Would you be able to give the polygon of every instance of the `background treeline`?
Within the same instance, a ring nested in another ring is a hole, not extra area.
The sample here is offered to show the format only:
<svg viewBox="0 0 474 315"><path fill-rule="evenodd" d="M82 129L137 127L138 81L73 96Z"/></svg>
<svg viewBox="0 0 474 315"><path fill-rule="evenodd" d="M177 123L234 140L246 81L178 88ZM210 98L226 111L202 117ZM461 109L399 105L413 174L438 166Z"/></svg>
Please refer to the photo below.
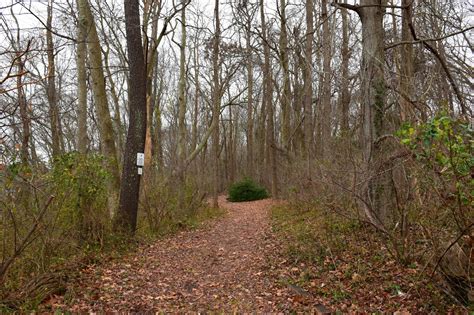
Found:
<svg viewBox="0 0 474 315"><path fill-rule="evenodd" d="M145 163L141 180L137 232L139 236L159 234L180 225L204 208L203 202L209 195L217 209L217 196L233 182L247 176L267 187L273 197L288 199L301 210L316 204L377 231L394 258L402 264L421 262L431 270L438 271L452 297L465 304L472 298L473 154L472 106L473 98L472 9L465 0L363 0L354 2L317 0L231 1L225 2L140 0L146 80L146 114ZM35 297L39 300L65 278L54 271L75 256L121 241L112 226L118 209L122 167L129 120L130 59L127 51L123 3L118 1L70 0L1 4L0 97L0 221L2 299L12 301Z"/></svg>

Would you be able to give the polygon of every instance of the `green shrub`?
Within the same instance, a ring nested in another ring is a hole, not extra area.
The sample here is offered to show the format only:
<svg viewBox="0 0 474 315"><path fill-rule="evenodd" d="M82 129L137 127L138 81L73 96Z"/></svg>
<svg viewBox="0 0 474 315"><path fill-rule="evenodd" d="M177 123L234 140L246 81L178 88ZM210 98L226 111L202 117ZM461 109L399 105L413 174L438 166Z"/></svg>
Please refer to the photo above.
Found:
<svg viewBox="0 0 474 315"><path fill-rule="evenodd" d="M257 184L250 178L246 178L241 181L235 183L230 186L229 191L229 195L228 200L233 202L237 202L257 200L268 198L268 194L265 188Z"/></svg>
<svg viewBox="0 0 474 315"><path fill-rule="evenodd" d="M55 218L60 225L69 232L67 233L82 245L97 245L102 244L110 228L110 217L107 205L107 187L110 176L104 168L105 157L96 154L82 155L77 152L70 152L60 156L55 159L52 169L47 176L51 183L51 187L56 197L52 205L52 209L55 213Z"/></svg>

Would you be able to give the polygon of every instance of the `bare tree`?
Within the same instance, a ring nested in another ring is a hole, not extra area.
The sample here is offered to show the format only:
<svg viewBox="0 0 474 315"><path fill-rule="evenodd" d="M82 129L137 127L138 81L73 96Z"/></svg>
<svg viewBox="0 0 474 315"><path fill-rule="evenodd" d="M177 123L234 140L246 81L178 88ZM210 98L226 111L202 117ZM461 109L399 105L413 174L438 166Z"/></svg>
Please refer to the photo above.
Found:
<svg viewBox="0 0 474 315"><path fill-rule="evenodd" d="M365 174L369 177L362 186L361 190L366 199L363 205L368 220L380 229L385 230L384 222L389 210L388 202L391 189L389 185L389 174L380 169L381 162L383 158L383 146L378 140L385 132L385 101L386 89L384 75L384 62L385 58L384 45L384 33L383 20L385 8L381 0L361 0L360 5L356 6L340 3L341 7L353 10L359 15L362 23L362 41L361 82L360 95L362 110L362 130L361 139Z"/></svg>
<svg viewBox="0 0 474 315"><path fill-rule="evenodd" d="M129 96L129 108L130 112L129 125L125 150L124 155L119 207L116 220L116 229L133 235L136 229L139 196L140 176L137 169L137 153L143 153L145 148L146 118L146 68L142 41L138 0L130 1L124 1L125 12L126 34L128 53L130 78L128 94Z"/></svg>
<svg viewBox="0 0 474 315"><path fill-rule="evenodd" d="M53 43L52 25L53 15L53 6L54 0L49 0L47 10L46 37L47 46L48 66L47 89L47 93L49 104L49 108L52 142L52 154L53 158L57 157L63 150L63 144L57 97L56 84L55 51Z"/></svg>
<svg viewBox="0 0 474 315"><path fill-rule="evenodd" d="M314 36L313 15L314 5L313 0L306 0L306 23L305 46L304 54L305 60L305 66L303 71L304 91L304 122L305 152L305 156L308 162L312 158L313 150L313 110L312 106L313 102L313 84L312 80L313 76L313 42ZM311 178L310 168L308 165L308 174Z"/></svg>
<svg viewBox="0 0 474 315"><path fill-rule="evenodd" d="M77 144L78 151L82 154L86 154L88 147L87 122L87 83L86 60L87 49L86 44L86 27L84 24L84 19L78 19L77 40L77 53L76 57L77 71L77 92L78 98L77 111L78 121Z"/></svg>
<svg viewBox="0 0 474 315"><path fill-rule="evenodd" d="M322 38L322 44L323 50L322 54L323 62L322 76L321 81L322 90L320 94L321 95L319 120L320 132L318 136L320 138L318 141L320 147L318 149L319 155L324 159L328 157L329 153L331 134L331 80L332 74L331 65L332 39L330 27L330 18L327 7L328 5L327 0L322 0L321 7Z"/></svg>
<svg viewBox="0 0 474 315"><path fill-rule="evenodd" d="M260 0L260 4L261 30L262 42L264 53L263 76L263 101L266 105L261 108L265 108L267 112L266 145L267 143L267 160L269 163L269 170L271 181L271 190L273 198L278 198L278 179L276 155L275 131L274 118L274 105L272 99L273 92L271 75L270 54L270 49L267 34L267 28L265 16L264 4L263 0Z"/></svg>
<svg viewBox="0 0 474 315"><path fill-rule="evenodd" d="M219 11L219 0L215 0L214 14L215 24L215 32L213 41L212 60L212 68L213 72L212 79L212 123L215 127L212 138L213 173L212 194L212 206L216 208L218 207L218 196L220 187L219 156L220 139L219 134L219 126L221 106L221 97L222 93L221 89L220 76L221 63L220 58L220 37L221 35Z"/></svg>
<svg viewBox="0 0 474 315"><path fill-rule="evenodd" d="M113 125L108 105L102 59L100 40L98 36L96 25L88 0L78 0L79 20L85 27L87 36L87 48L91 70L92 87L99 125L99 131L105 157L107 158L107 168L111 175L111 179L109 189L110 193L109 202L109 212L113 215L116 205L118 192L120 185L120 176L118 164L118 159L114 134Z"/></svg>
<svg viewBox="0 0 474 315"><path fill-rule="evenodd" d="M279 44L280 62L283 73L283 81L282 94L280 98L282 120L281 127L281 142L285 148L289 148L290 130L290 124L291 88L289 67L288 46L287 24L286 9L287 4L285 0L280 0L279 4L280 26L280 35Z"/></svg>
<svg viewBox="0 0 474 315"><path fill-rule="evenodd" d="M178 163L179 173L178 173L180 189L179 196L179 208L183 210L185 198L185 184L186 186L184 165L186 157L186 124L185 120L187 103L186 92L186 17L185 0L182 0L183 8L181 11L181 40L179 48L180 48L179 83L178 90L179 88L178 97L179 106L178 119Z"/></svg>

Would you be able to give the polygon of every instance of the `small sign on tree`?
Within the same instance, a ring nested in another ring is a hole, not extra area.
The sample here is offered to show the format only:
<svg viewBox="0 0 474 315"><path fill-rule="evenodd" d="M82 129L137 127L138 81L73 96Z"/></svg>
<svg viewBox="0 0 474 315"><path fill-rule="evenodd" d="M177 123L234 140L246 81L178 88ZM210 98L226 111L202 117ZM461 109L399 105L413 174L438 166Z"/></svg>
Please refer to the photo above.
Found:
<svg viewBox="0 0 474 315"><path fill-rule="evenodd" d="M137 160L136 162L137 166L141 167L145 166L144 165L145 156L144 153L137 153Z"/></svg>

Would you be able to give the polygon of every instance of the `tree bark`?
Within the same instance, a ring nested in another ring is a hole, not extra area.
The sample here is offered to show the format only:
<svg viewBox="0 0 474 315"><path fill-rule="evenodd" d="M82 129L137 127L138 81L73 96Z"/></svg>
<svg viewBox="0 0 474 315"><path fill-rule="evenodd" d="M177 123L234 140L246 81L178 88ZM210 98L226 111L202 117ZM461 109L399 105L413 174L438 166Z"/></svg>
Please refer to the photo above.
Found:
<svg viewBox="0 0 474 315"><path fill-rule="evenodd" d="M194 49L194 79L195 83L194 96L194 102L193 119L191 135L191 150L195 150L198 144L198 125L199 109L200 89L199 68L198 59L199 61L198 54L198 45Z"/></svg>
<svg viewBox="0 0 474 315"><path fill-rule="evenodd" d="M115 83L114 78L110 70L109 57L109 46L107 49L103 52L105 67L106 75L108 79L108 82L110 86L110 93L113 101L114 107L113 123L115 124L115 133L117 153L118 162L121 162L122 155L124 147L124 130L123 132L124 127L122 123L120 115L121 113L119 96L117 95ZM105 45L110 46L108 44Z"/></svg>
<svg viewBox="0 0 474 315"><path fill-rule="evenodd" d="M63 150L63 144L60 126L59 111L57 99L55 67L55 60L53 39L51 29L52 29L53 7L54 0L49 0L47 10L46 35L48 65L47 73L48 71L47 82L47 93L49 105L50 124L52 139L52 155L53 159L60 155Z"/></svg>
<svg viewBox="0 0 474 315"><path fill-rule="evenodd" d="M385 127L385 96L384 63L385 58L384 49L384 33L383 22L384 10L382 6L384 0L361 0L361 7L358 12L362 22L362 53L361 76L361 96L363 120L362 124L363 128L362 146L363 150L363 157L367 179L367 186L363 189L371 209L364 205L365 211L368 218L373 224L383 229L388 209L387 201L390 193L390 187L387 182L388 173L376 174L380 171L378 167L383 157L383 144L376 145L375 141L384 133Z"/></svg>
<svg viewBox="0 0 474 315"><path fill-rule="evenodd" d="M313 155L314 148L313 127L313 108L312 104L313 94L313 57L312 59L313 51L314 27L313 15L314 5L313 0L306 0L306 25L305 48L304 54L305 56L305 66L303 69L304 109L304 121L303 125L305 141L305 148L304 157L307 162L307 173L309 178L311 178L311 172L310 161Z"/></svg>
<svg viewBox="0 0 474 315"><path fill-rule="evenodd" d="M164 86L164 78L160 75L160 80L158 85L154 94L155 99L154 118L154 135L153 139L155 151L154 156L154 161L158 170L164 168L163 140L162 123L162 109L161 98L163 94Z"/></svg>
<svg viewBox="0 0 474 315"><path fill-rule="evenodd" d="M22 125L22 136L20 152L20 158L22 165L26 166L29 165L30 158L29 149L29 145L31 133L31 119L30 117L23 85L22 73L24 73L24 62L21 56L21 52L17 52L17 69L18 67L17 86L18 101L20 112L20 117Z"/></svg>
<svg viewBox="0 0 474 315"><path fill-rule="evenodd" d="M77 79L78 109L78 123L77 146L79 153L86 155L88 148L87 121L87 84L86 61L87 48L86 45L86 27L83 19L78 19L77 40Z"/></svg>
<svg viewBox="0 0 474 315"><path fill-rule="evenodd" d="M120 164L124 148L124 140L125 134L123 125L121 119L120 100L116 88L115 79L111 70L111 66L109 61L109 57L111 49L111 46L120 41L116 33L113 29L112 23L108 21L108 17L105 16L103 7L100 5L103 4L99 1L97 2L99 16L98 20L100 24L100 30L102 31L102 35L104 39L103 43L105 47L102 47L102 51L105 73L109 87L110 92L113 103L114 114L112 118L115 130L115 135L117 154L117 163ZM123 56L124 52L120 45L115 45L119 47L119 57L123 63L127 62L125 57ZM111 39L107 36L106 31L107 27L112 30L114 37Z"/></svg>
<svg viewBox="0 0 474 315"><path fill-rule="evenodd" d="M261 27L264 54L263 77L263 102L267 111L267 125L266 132L267 154L267 159L269 163L271 183L271 192L273 198L278 198L278 184L276 154L275 134L274 117L274 106L272 102L272 97L273 93L272 88L271 67L270 62L270 48L268 44L266 20L265 18L264 1L260 0L260 9L262 26Z"/></svg>
<svg viewBox="0 0 474 315"><path fill-rule="evenodd" d="M144 151L145 155L144 176L143 175L144 183L144 187L148 187L150 177L152 174L152 164L154 148L153 135L153 115L156 114L154 107L156 104L156 100L153 91L153 77L155 70L157 57L158 23L158 18L152 18L156 14L155 10L160 3L152 1L146 1L145 5L143 21L144 21L144 25L148 25L151 17L152 19L150 41L144 52L145 56L147 53L146 68L146 75L147 79L146 86L146 95L147 121L146 126L145 147Z"/></svg>
<svg viewBox="0 0 474 315"><path fill-rule="evenodd" d="M322 87L320 104L321 106L320 114L319 118L321 131L320 135L321 139L318 141L321 147L317 149L324 160L329 156L329 151L331 136L331 76L331 49L332 51L331 37L329 25L329 17L327 11L327 0L322 0L321 7L321 21L323 29L322 31L323 61Z"/></svg>
<svg viewBox="0 0 474 315"><path fill-rule="evenodd" d="M292 71L294 73L293 82L294 123L292 127L294 134L294 138L292 142L292 149L297 157L300 158L305 156L306 149L305 145L304 122L304 91L305 93L303 82L301 82L300 75L302 73L304 74L306 70L306 62L303 55L302 49L302 45L296 45L295 50L295 60ZM300 38L300 29L295 27L293 34L294 38Z"/></svg>
<svg viewBox="0 0 474 315"><path fill-rule="evenodd" d="M102 59L100 43L95 22L91 10L88 0L77 0L79 9L80 23L85 25L87 37L87 47L91 69L92 89L93 91L99 126L99 132L102 146L102 150L107 160L106 163L107 169L111 176L109 187L109 210L112 216L116 209L117 196L120 186L120 177L117 152L115 144L113 125L108 105Z"/></svg>
<svg viewBox="0 0 474 315"><path fill-rule="evenodd" d="M185 202L185 188L186 182L184 165L186 157L186 123L185 119L186 111L186 104L187 100L186 95L186 9L183 7L181 14L181 23L182 29L181 33L180 54L180 65L178 89L178 100L179 104L178 121L178 166L179 196L178 200L179 210L185 210L183 209ZM184 6L186 0L182 0L183 5Z"/></svg>
<svg viewBox="0 0 474 315"><path fill-rule="evenodd" d="M291 97L290 74L289 69L288 46L287 26L286 9L286 0L280 0L280 20L281 24L279 44L280 46L280 63L282 68L283 74L283 83L282 94L280 99L281 109L281 140L282 144L285 148L289 148L290 130L290 107Z"/></svg>
<svg viewBox="0 0 474 315"><path fill-rule="evenodd" d="M247 174L252 177L254 173L254 131L253 102L254 85L253 70L253 53L251 45L251 24L252 20L249 15L246 26L246 33L245 37L246 45L246 57L247 83L248 87L247 94Z"/></svg>
<svg viewBox="0 0 474 315"><path fill-rule="evenodd" d="M212 86L212 102L213 106L212 123L215 127L213 132L212 143L213 167L212 199L212 206L216 208L218 207L218 197L220 185L219 156L219 125L221 101L221 89L219 77L220 69L219 47L220 43L220 31L219 4L219 0L215 0L215 6L214 10L215 20L215 30L213 47L212 58L213 71Z"/></svg>
<svg viewBox="0 0 474 315"><path fill-rule="evenodd" d="M130 119L124 156L119 208L117 216L116 225L117 230L133 235L136 229L139 195L140 177L138 173L136 163L137 153L143 153L145 146L145 138L147 117L146 114L146 68L141 35L139 8L139 0L124 0L126 33L126 39L128 51L130 79L128 93L130 113Z"/></svg>
<svg viewBox="0 0 474 315"><path fill-rule="evenodd" d="M360 5L356 6L343 3L338 3L341 7L353 10L359 15L362 23L362 57L360 73L361 77L360 97L362 120L361 140L363 163L363 167L366 179L360 188L360 195L365 197L362 207L367 218L373 225L382 231L386 231L385 223L390 207L391 183L390 172L380 169L386 148L383 142L376 140L383 135L386 128L385 119L385 104L386 98L384 72L385 53L384 48L384 29L383 25L384 11L384 0L361 0Z"/></svg>
<svg viewBox="0 0 474 315"><path fill-rule="evenodd" d="M341 10L342 26L341 64L341 85L340 108L341 117L340 121L341 131L344 137L347 137L347 133L349 132L349 106L350 102L349 79L349 61L350 57L349 44L348 27L349 29L348 20L348 15L346 10Z"/></svg>
<svg viewBox="0 0 474 315"><path fill-rule="evenodd" d="M413 80L414 76L414 60L413 45L401 45L400 50L400 79L399 88L404 97L399 97L400 115L402 121L411 121L415 118L413 106L410 101L413 99L414 91L414 84ZM402 9L402 20L401 41L412 41L413 39L409 27L409 19L411 15L412 8L411 4L413 0L402 0L402 5L405 9Z"/></svg>

